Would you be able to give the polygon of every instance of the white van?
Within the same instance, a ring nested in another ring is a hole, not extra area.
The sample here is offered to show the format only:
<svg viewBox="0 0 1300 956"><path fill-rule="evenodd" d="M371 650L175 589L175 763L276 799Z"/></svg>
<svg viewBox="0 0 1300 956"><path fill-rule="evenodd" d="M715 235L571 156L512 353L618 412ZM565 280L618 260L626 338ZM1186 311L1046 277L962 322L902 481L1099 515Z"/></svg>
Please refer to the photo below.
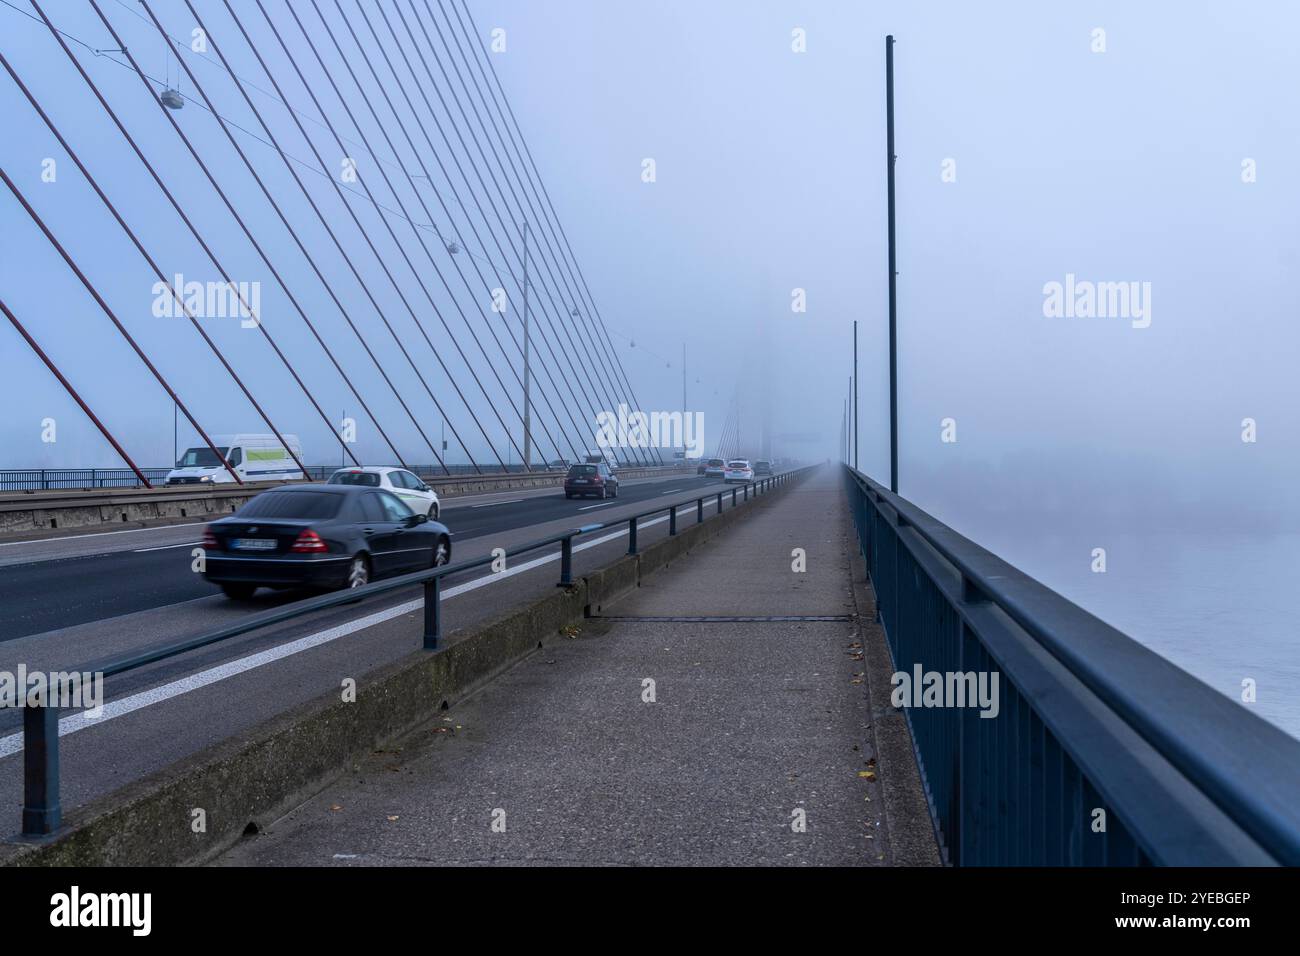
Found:
<svg viewBox="0 0 1300 956"><path fill-rule="evenodd" d="M585 463L592 464L599 464L604 463L613 471L617 469L617 464L613 456L603 451L587 449L585 452Z"/></svg>
<svg viewBox="0 0 1300 956"><path fill-rule="evenodd" d="M284 447L274 435L264 434L212 435L213 444L244 482L301 479L305 476L294 460L294 455L301 461L301 446L296 435L284 435L289 451ZM234 479L209 447L202 445L187 449L165 480L167 485L210 483L233 483Z"/></svg>

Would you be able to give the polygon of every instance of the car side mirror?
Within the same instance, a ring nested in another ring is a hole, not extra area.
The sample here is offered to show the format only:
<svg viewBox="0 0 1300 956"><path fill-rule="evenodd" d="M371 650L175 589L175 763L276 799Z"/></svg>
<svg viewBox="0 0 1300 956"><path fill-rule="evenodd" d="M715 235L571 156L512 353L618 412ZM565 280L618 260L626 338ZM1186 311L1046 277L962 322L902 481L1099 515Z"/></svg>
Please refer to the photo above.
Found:
<svg viewBox="0 0 1300 956"><path fill-rule="evenodd" d="M405 526L409 528L425 522L428 520L427 515L417 513L406 517L404 522Z"/></svg>

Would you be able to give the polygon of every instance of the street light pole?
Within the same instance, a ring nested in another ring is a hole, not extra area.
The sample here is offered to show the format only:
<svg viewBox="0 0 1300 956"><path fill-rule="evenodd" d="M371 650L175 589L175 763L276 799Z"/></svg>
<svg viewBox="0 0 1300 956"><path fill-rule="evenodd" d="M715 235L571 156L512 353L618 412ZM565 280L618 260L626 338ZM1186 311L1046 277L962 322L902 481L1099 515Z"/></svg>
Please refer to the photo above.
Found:
<svg viewBox="0 0 1300 956"><path fill-rule="evenodd" d="M528 297L528 274L527 251L528 224L525 219L522 226L523 240L523 347L524 367L523 374L524 471L531 471L530 385L530 372L529 355L530 351Z"/></svg>
<svg viewBox="0 0 1300 956"><path fill-rule="evenodd" d="M686 344L684 341L682 352L682 368L683 388L682 411L683 418L682 422L683 436L683 463L685 462L686 444L685 435L687 411L687 381L686 358Z"/></svg>
<svg viewBox="0 0 1300 956"><path fill-rule="evenodd" d="M858 411L858 347L857 320L853 321L853 358L852 397L853 414L852 455L854 469L858 470L858 434L859 430Z"/></svg>
<svg viewBox="0 0 1300 956"><path fill-rule="evenodd" d="M890 419L890 451L891 459L890 488L893 493L898 493L898 413L897 390L897 335L895 213L895 171L893 53L894 37L890 34L886 38L886 94L887 148L887 198L888 254Z"/></svg>

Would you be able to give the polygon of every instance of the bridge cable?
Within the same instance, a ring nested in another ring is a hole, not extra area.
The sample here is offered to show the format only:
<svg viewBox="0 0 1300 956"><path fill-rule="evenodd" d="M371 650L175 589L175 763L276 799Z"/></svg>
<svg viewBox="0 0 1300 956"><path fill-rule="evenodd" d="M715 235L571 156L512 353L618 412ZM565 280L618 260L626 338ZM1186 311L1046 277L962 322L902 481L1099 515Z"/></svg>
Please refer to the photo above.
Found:
<svg viewBox="0 0 1300 956"><path fill-rule="evenodd" d="M0 167L0 178L18 200L51 244L58 252L130 346L166 392L215 456L239 484L244 484L223 455L138 344L105 301L95 287L84 274L4 170ZM7 60L0 53L0 62L8 68Z"/></svg>
<svg viewBox="0 0 1300 956"><path fill-rule="evenodd" d="M395 397L428 447L433 451L435 458L446 473L450 473L444 462L408 404L392 381L382 364L372 350L339 297L310 253L267 186L248 157L230 132L224 120L213 110L214 115L218 120L223 132L259 186L263 193L317 277L327 293L339 309L342 316L356 336L360 344ZM211 101L207 96L203 88L182 59L181 65L206 103L211 105ZM99 9L96 0L90 0L91 4L96 10L116 40L121 42L111 24ZM169 115L168 117L178 134L185 138L179 127ZM475 469L479 471L477 464L466 449L467 455ZM406 467L401 455L394 450L394 454L398 457L399 463ZM142 5L152 18L152 12L147 5L142 3ZM396 334L384 319L389 331L396 339ZM372 299L372 303L379 313L378 304ZM301 186L300 181L290 168L291 173ZM155 17L154 19L155 26L159 26ZM383 319L382 311L379 318ZM145 82L142 75L142 82Z"/></svg>
<svg viewBox="0 0 1300 956"><path fill-rule="evenodd" d="M539 212L532 199L523 188L523 180L513 158L506 152L506 157L509 161L509 172L502 158L502 153L493 141L481 112L470 89L470 84L466 80L466 72L470 76L479 99L483 101L488 116L498 140L504 149L504 140L477 79L468 68L469 59L461 42L460 37L451 24L450 18L443 8L443 15L447 22L447 31L435 29L447 54L446 60L451 66L458 80L478 124L483 133L483 138L502 172L504 180L521 215L531 219L534 223L543 224L549 230L549 224ZM541 261L546 267L548 275L557 292L548 291L553 305L561 284L568 303L562 301L558 309L571 348L576 356L578 351L569 327L578 332L578 340L586 357L586 365L595 371L611 411L613 411L618 402L618 388L611 385L612 378L607 362L602 360L598 347L594 355L589 340L590 336L577 329L576 316L570 313L570 308L578 299L568 281L557 281L556 272L551 263L542 256ZM413 18L419 25L435 61L439 63L439 68L458 106L468 128L470 124L459 98L455 92L446 69L435 51L428 31L417 15L412 4ZM538 230L552 261L558 262L551 240L546 231ZM449 34L454 41L461 60L466 63L467 70L463 73L447 38ZM400 3L394 0L394 8L409 33L410 27L402 13ZM471 136L486 165L487 159L478 137L471 131ZM507 207L509 207L496 176L492 174L493 182ZM641 454L634 449L635 456L644 463L649 463L650 456ZM428 66L420 52L420 45L415 43L416 51L428 72ZM513 179L520 184L520 192L516 192L514 185L511 181L511 173L515 174ZM388 22L382 4L378 4L379 14ZM520 197L521 191L527 202L527 209Z"/></svg>
<svg viewBox="0 0 1300 956"><path fill-rule="evenodd" d="M617 404L609 401L608 386L603 379L601 366L593 361L589 348L584 344L588 360L583 363L568 323L564 320L569 319L567 304L557 306L555 293L546 282L546 278L538 274L552 309L559 317L559 324L568 343L569 352L565 353L570 365L570 371L576 375L575 361L586 373L588 388L581 393L587 399L588 411L592 413L594 424L595 410L590 400L593 394L599 400L601 391L611 412ZM474 131L463 103L442 60L438 55L428 31L418 17L415 17L433 59L437 64L448 92L455 103L463 123L494 186L508 217L513 220L513 212L479 138ZM501 219L501 213L469 151L469 147L445 99L440 92L430 66L399 4L394 3L394 8L423 67L429 81L447 114L449 122L476 173L482 190L499 222L505 227ZM422 81L414 70L382 4L376 4L377 10L384 21L413 79L423 95ZM443 35L443 45L446 50L448 60L457 74L471 107L486 137L486 127L470 94L469 89L453 59L450 46ZM506 183L520 213L526 220L531 215L524 207L507 176ZM507 229L506 233L511 252L506 261L512 263L518 260L518 251L515 246L513 232ZM379 39L364 9L358 3L358 9L378 44ZM505 166L489 137L488 146L502 171L505 175ZM544 266L554 283L554 274L545 256L541 256L538 261ZM634 448L633 456L642 463L647 460ZM519 279L514 276L513 269L508 266L507 270L518 286ZM562 341L556 332L557 341L561 341L561 352L565 352ZM546 232L538 232L542 239L546 239ZM537 218L533 209L531 218L536 222ZM335 5L341 10L339 0L335 0ZM380 42L379 48L382 55L384 46ZM556 325L552 322L553 334ZM426 106L429 101L425 95ZM397 78L396 70L392 74Z"/></svg>
<svg viewBox="0 0 1300 956"><path fill-rule="evenodd" d="M390 236L398 247L409 267L416 276L421 285L421 287L434 310L448 336L452 341L470 373L474 378L486 398L491 402L491 399L465 353L461 349L454 335L446 322L428 290L423 284L423 280L419 279L419 273L414 264L406 254L404 249L390 225L385 221L385 227L388 231ZM438 276L461 317L484 358L489 363L489 367L501 388L509 399L509 393L496 370L491 364L491 360L488 355L481 342L475 334L467 316L452 292L443 273L439 268L430 251L418 234L417 232L416 237L435 272ZM328 119L328 115L319 101L311 90L311 87L306 78L303 74L296 61L289 52L287 45L275 26L270 20L264 8L259 4L263 17L267 19L267 22L299 79L307 90L314 104L321 113L321 115L326 117L326 122L332 134L333 134L341 149L343 148L342 140L332 124ZM273 85L282 92L276 80L270 73L260 53L256 48L248 32L233 10L226 5L237 27L261 64L264 70L270 78ZM348 107L345 99L332 78L327 71L326 76L348 115L354 126L360 131L360 124L356 122L356 118ZM391 181L381 167L377 167L387 186L396 199L397 194ZM318 61L324 70L324 64L314 46L312 45L313 54L316 56ZM511 400L511 408L522 422L522 416ZM547 436L558 453L558 446L550 435L549 430L547 430ZM368 185L362 180L363 186L366 190L368 195L373 196ZM505 424L493 404L493 408L504 429ZM397 201L405 214L405 208L399 197ZM365 148L373 154L367 141ZM306 136L305 130L299 129ZM411 222L409 215L405 217ZM309 35L308 42L311 46ZM543 427L545 431L545 425L543 421ZM517 451L519 447L515 444ZM364 134L358 134L364 137ZM313 152L315 148L313 145ZM301 24L299 24L301 30Z"/></svg>
<svg viewBox="0 0 1300 956"><path fill-rule="evenodd" d="M587 310L585 314L596 334L596 339L604 345L611 356L635 405L640 405L623 366L615 351L602 315L595 305L589 286L543 180L492 61L475 38L477 30L466 0L461 0L468 25L474 26L474 33L462 22L462 28L479 52L479 57L475 59L486 78L489 74L495 86L493 101L497 102L497 92L501 98L497 108L504 119L507 113L519 143L515 147L517 154L521 145L537 184L554 221L554 226L558 231L584 293L583 303ZM425 7L429 10L427 0L423 0ZM515 139L513 134L511 140L513 145ZM461 16L457 13L458 23ZM486 62L486 71L482 66ZM659 455L661 464L663 455Z"/></svg>
<svg viewBox="0 0 1300 956"><path fill-rule="evenodd" d="M252 316L252 311L243 294L214 253L126 128L72 52L55 31L55 38L69 59L107 114L145 167L227 284L235 290L243 307ZM255 316L258 328L332 433L338 438L343 449L356 465L357 460L313 395L266 328L261 316Z"/></svg>
<svg viewBox="0 0 1300 956"><path fill-rule="evenodd" d="M475 203L488 228L489 234L493 240L502 256L508 259L512 254L518 257L518 251L514 249L513 244L511 253L507 253L502 247L499 239L489 223L476 194L474 194L469 178L466 174L464 168L457 157L451 142L433 110L423 89L418 80L412 71L412 78L416 80L416 87L430 112L430 115L439 131L447 148L448 152L461 175L470 189L471 197ZM460 200L459 196L446 169L437 151L434 147L431 139L419 115L405 90L405 84L402 84L399 78L391 60L385 52L377 34L367 19L367 26L369 26L371 34L378 46L380 52L394 78L398 80L398 87L406 101L409 108L426 141L429 145L430 151L438 162L441 170L447 179L448 185L456 199L464 209L464 204ZM394 107L372 62L366 52L351 24L340 8L339 11L341 17L359 51L361 56L378 86L380 91L402 130L403 134L407 137L408 142L415 154L417 162L420 164L426 175L428 175L428 171L419 157L420 155L419 150L416 149L408 131L400 116ZM351 69L346 54L343 53L342 48L321 12L319 7L313 0L312 5L327 34L330 38L343 61L345 67L361 92L362 98L366 101L378 123L378 116L374 112L372 104L364 92L356 75ZM574 389L574 381L577 377L576 371L571 366L570 370L572 374L567 384L569 385L571 402L565 405L565 409L569 416L570 422L580 436L586 434L586 430L579 426L573 418L573 407L579 405L578 396ZM546 347L549 352L554 363L562 378L564 374L558 358L555 353L554 347L544 334L539 334L538 338ZM559 390L554 383L554 378L543 357L542 365L546 372L548 378L551 382L558 394ZM518 339L516 338L513 327L507 324L507 331L516 348L520 348ZM543 310L539 309L538 314L539 318L546 318L552 333L558 339L553 326ZM482 245L482 240L477 231L473 225L472 221L468 219L468 211L467 213L467 222L476 238ZM509 235L510 229L501 218L498 212L498 222L503 230ZM487 282L482 276L482 272L479 272L480 279L486 286ZM489 264L493 266L494 271L499 272L489 258ZM417 198L423 205L423 200L419 195L417 189ZM507 273L514 277L513 270L507 269ZM405 59L405 52L401 49L399 44L399 50ZM516 286L522 289L522 287L516 278ZM539 324L538 328L540 332L545 328ZM322 68L325 69L328 77L328 69L324 67L322 62ZM308 36L308 43L311 45L310 37ZM380 124L381 132L384 126ZM480 181L481 183L481 174L479 174ZM294 13L291 8L291 15ZM408 69L410 68L408 59ZM448 114L450 117L450 112L448 109ZM543 353L538 352L539 356ZM585 396L585 392L581 393ZM302 28L301 24L298 25Z"/></svg>
<svg viewBox="0 0 1300 956"><path fill-rule="evenodd" d="M8 307L3 300L0 300L0 309L23 338L63 386L68 393L136 475L140 482L147 488L153 488L152 484L79 394Z"/></svg>
<svg viewBox="0 0 1300 956"><path fill-rule="evenodd" d="M445 178L453 197L465 213L467 222L476 239L482 245L482 240L469 217L468 210L460 198L445 164L442 160L414 104L406 92L406 85L401 80L391 59L385 51L382 42L370 21L366 18L367 25L380 53L384 58L385 64L397 83L397 87L401 92L414 120ZM396 120L424 175L432 185L433 180L420 156L420 151L416 146L407 127L386 91L385 84L380 79L377 71L347 18L340 9L340 14L358 50L387 105ZM460 162L456 157L454 148L438 120L430 102L415 74L407 56L390 24L388 24L390 33L393 37L399 53L402 57L421 97L424 101L443 139L449 153L470 190L471 198L477 203L477 198ZM317 6L317 15L324 26L350 75L360 91L363 99L391 148L395 149L384 131L384 124L380 121L371 101L366 95L355 73L351 69L346 55L324 19L323 15ZM570 363L571 376L566 380L570 395L570 402L564 406L568 415L570 423L580 437L586 434L586 430L579 425L573 417L573 407L578 405L577 395L574 390L574 384L577 379L576 371ZM538 327L539 333L538 338L546 347L562 379L564 374L554 348L544 334L545 328L539 323ZM540 363L553 389L564 405L563 399L550 367L545 363L545 358L539 351ZM484 214L484 223L502 256L506 255L490 223ZM415 186L412 175L408 171L407 176L416 195L417 200L426 211L428 211L420 192ZM522 355L522 349L511 325L507 324L506 329L512 343ZM485 288L490 290L490 285L476 265L474 268ZM544 312L539 309L538 314L539 318L546 318L553 336L555 334L554 326ZM434 191L448 216L452 215L435 186ZM499 279L501 271L489 256L487 260ZM508 234L510 230L500 218L498 213L498 222ZM522 290L522 285L516 277L515 285ZM517 371L515 374L516 381L522 384ZM547 399L547 403L554 415L554 408ZM508 274L515 278L512 270L507 269ZM576 454L576 449L570 444L571 452ZM493 334L494 340L500 347L500 343ZM517 256L518 252L512 247L512 252ZM322 66L328 76L328 69ZM482 207L478 206L480 213L482 215ZM465 280L462 272L461 279ZM512 372L515 367L511 364ZM546 392L542 391L544 397Z"/></svg>

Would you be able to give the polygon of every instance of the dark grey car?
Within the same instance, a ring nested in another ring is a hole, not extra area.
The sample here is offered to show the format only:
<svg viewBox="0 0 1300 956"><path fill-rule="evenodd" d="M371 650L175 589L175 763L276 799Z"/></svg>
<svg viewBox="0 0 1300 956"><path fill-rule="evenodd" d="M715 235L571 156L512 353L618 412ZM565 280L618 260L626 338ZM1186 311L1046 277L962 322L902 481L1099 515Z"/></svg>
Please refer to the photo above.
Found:
<svg viewBox="0 0 1300 956"><path fill-rule="evenodd" d="M430 568L451 561L451 534L446 526L414 512L389 490L352 485L307 484L273 489L261 493L233 515L208 524L204 534L205 578L220 586L228 598L248 599L260 585L280 589L294 587L340 588L362 586L374 578Z"/></svg>

